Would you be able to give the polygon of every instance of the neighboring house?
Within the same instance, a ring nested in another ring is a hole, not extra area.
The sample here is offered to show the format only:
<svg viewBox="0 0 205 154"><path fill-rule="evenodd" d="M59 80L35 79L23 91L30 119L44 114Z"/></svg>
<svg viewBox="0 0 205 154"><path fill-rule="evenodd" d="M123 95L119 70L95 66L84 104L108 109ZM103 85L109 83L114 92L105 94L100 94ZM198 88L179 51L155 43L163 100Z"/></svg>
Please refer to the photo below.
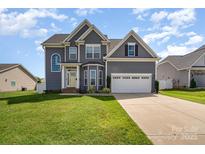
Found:
<svg viewBox="0 0 205 154"><path fill-rule="evenodd" d="M0 92L9 91L26 90L34 90L37 82L34 76L21 65L19 64L0 64Z"/></svg>
<svg viewBox="0 0 205 154"><path fill-rule="evenodd" d="M174 84L174 87L190 87L190 82L193 77L196 82L197 87L205 87L205 45L201 47L193 52L190 53L183 56L169 56L167 57L158 64L157 69L157 79L159 80L163 80L172 79Z"/></svg>
<svg viewBox="0 0 205 154"><path fill-rule="evenodd" d="M74 89L75 91L85 92L93 86L97 91L110 85L113 93L149 93L154 91L155 71L156 61L160 59L149 46L132 30L122 39L110 39L87 20L85 20L69 34L56 34L52 36L44 42L42 44L45 51L45 66L46 90L60 90L70 92ZM107 82L107 78L111 79L111 85Z"/></svg>

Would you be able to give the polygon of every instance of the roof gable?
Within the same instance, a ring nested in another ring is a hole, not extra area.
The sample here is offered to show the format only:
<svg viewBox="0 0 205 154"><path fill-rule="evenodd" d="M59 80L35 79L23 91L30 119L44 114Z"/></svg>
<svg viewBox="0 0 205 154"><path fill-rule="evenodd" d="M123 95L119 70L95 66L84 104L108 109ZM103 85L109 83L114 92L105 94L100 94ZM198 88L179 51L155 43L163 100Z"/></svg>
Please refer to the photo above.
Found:
<svg viewBox="0 0 205 154"><path fill-rule="evenodd" d="M149 54L150 52L150 55L154 58L159 58L155 52L140 38L132 29L117 45L109 52L105 58L107 58L111 56L125 41L131 36L133 36L140 45L145 48L145 49Z"/></svg>
<svg viewBox="0 0 205 154"><path fill-rule="evenodd" d="M29 76L36 82L37 80L36 79L26 68L19 64L0 64L0 73L1 73L11 70L15 68L19 68Z"/></svg>
<svg viewBox="0 0 205 154"><path fill-rule="evenodd" d="M86 24L89 28L91 25L91 23L86 19L78 25L71 33L68 37L65 38L63 42L68 42L83 28Z"/></svg>
<svg viewBox="0 0 205 154"><path fill-rule="evenodd" d="M205 55L205 46L203 46L198 49L190 53L183 56L169 56L167 57L158 64L159 65L160 65L166 62L167 61L169 61L171 63L180 70L190 68L203 56Z"/></svg>
<svg viewBox="0 0 205 154"><path fill-rule="evenodd" d="M104 41L110 42L108 38L103 34L102 33L98 28L97 30L97 26L96 28L93 24L85 33L78 38L77 43L79 41L83 41L92 31L96 32L103 40Z"/></svg>

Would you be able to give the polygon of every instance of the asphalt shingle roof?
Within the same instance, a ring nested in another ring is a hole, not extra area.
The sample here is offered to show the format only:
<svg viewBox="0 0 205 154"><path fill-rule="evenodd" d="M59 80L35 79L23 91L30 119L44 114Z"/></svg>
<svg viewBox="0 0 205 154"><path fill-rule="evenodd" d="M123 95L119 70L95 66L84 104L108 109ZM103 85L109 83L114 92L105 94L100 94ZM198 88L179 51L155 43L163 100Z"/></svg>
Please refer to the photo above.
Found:
<svg viewBox="0 0 205 154"><path fill-rule="evenodd" d="M160 62L161 63L165 61L169 61L170 62L174 65L179 69L183 69L186 68L191 67L194 62L203 54L205 53L205 45L203 45L203 46L192 52L183 56L169 56L165 58L165 59Z"/></svg>
<svg viewBox="0 0 205 154"><path fill-rule="evenodd" d="M20 64L0 64L0 71L2 71L6 69L8 69L14 66L18 66Z"/></svg>
<svg viewBox="0 0 205 154"><path fill-rule="evenodd" d="M107 52L110 52L122 39L109 39L110 41L109 47L109 51Z"/></svg>
<svg viewBox="0 0 205 154"><path fill-rule="evenodd" d="M60 43L64 41L69 35L70 34L55 34L49 38L45 41L42 43Z"/></svg>

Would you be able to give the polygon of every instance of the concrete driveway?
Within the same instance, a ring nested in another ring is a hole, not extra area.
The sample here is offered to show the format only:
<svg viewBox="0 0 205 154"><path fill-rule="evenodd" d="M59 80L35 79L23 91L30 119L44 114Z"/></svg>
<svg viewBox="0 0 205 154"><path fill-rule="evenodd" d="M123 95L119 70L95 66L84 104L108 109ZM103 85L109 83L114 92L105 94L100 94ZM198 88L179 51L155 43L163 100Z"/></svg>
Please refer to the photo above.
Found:
<svg viewBox="0 0 205 154"><path fill-rule="evenodd" d="M188 101L183 100L162 95L148 94L114 94L115 97L121 105L126 111L130 116L151 140L152 140L154 144L205 144L205 105L195 103Z"/></svg>

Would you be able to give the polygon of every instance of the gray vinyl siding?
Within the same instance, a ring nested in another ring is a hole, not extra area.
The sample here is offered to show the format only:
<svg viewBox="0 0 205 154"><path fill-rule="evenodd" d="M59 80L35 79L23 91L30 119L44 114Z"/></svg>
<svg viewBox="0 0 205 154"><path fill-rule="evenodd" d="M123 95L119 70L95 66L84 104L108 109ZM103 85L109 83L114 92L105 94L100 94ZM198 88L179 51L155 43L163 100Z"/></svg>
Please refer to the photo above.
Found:
<svg viewBox="0 0 205 154"><path fill-rule="evenodd" d="M99 77L98 79L97 66L89 66L89 71L87 65L86 67L81 67L80 72L80 88L81 92L86 92L88 89L90 81L90 70L96 70L96 84L95 88L97 89L97 84ZM103 84L102 86L98 86L98 90L100 90L104 87L105 83L105 72L104 67L99 66L98 69L98 71L101 70L103 71ZM88 86L85 86L84 83L84 70L88 70Z"/></svg>
<svg viewBox="0 0 205 154"><path fill-rule="evenodd" d="M92 33L91 31L89 35L88 33L88 35L85 39L85 43L84 45L80 45L80 61L81 63L94 62L98 62L102 64L104 64L103 60L103 56L107 55L106 54L106 45L102 45L101 40L102 42L102 39L96 32L92 31ZM86 44L101 44L101 55L100 59L86 59L85 56L85 48Z"/></svg>
<svg viewBox="0 0 205 154"><path fill-rule="evenodd" d="M57 53L60 54L61 58L61 61L64 61L64 48L48 48L47 46L45 55L46 65L45 63L46 67L45 69L46 77L46 90L60 90L61 88L61 72L51 72L51 56L53 53Z"/></svg>
<svg viewBox="0 0 205 154"><path fill-rule="evenodd" d="M70 47L77 47L75 43L75 42L81 35L87 31L89 27L86 25L85 26L80 29L82 30L78 30L80 31L70 39ZM77 60L70 60L69 57L69 46L67 46L66 49L66 62L76 62L79 60L75 59ZM78 57L78 47L77 49L77 59Z"/></svg>
<svg viewBox="0 0 205 154"><path fill-rule="evenodd" d="M79 30L79 32L71 38L69 42L70 42L70 46L75 46L75 42L84 32L88 30L89 27L86 25L85 26L80 29L82 30Z"/></svg>
<svg viewBox="0 0 205 154"><path fill-rule="evenodd" d="M136 57L141 58L152 58L152 57L149 52L146 51L144 47L140 45L138 41L132 36L131 36L116 50L110 57L114 58L118 57L116 58L124 58L129 56L125 56L125 44L129 43L127 42L132 42L137 44L138 46L138 56L133 57L136 58ZM131 57L129 58L134 58L132 57Z"/></svg>
<svg viewBox="0 0 205 154"><path fill-rule="evenodd" d="M170 64L169 63L165 63L160 65L157 67L157 80L165 80L170 79L172 80L179 81L179 86L183 87L188 85L188 72L187 70L179 71Z"/></svg>
<svg viewBox="0 0 205 154"><path fill-rule="evenodd" d="M78 47L77 46L73 46L71 47L76 47L77 49L77 59L75 60L69 59L69 46L66 46L66 62L68 62L73 63L78 62Z"/></svg>
<svg viewBox="0 0 205 154"><path fill-rule="evenodd" d="M152 92L154 92L154 88L155 74L155 62L107 62L107 75L110 76L111 76L111 73L151 73L152 75Z"/></svg>

